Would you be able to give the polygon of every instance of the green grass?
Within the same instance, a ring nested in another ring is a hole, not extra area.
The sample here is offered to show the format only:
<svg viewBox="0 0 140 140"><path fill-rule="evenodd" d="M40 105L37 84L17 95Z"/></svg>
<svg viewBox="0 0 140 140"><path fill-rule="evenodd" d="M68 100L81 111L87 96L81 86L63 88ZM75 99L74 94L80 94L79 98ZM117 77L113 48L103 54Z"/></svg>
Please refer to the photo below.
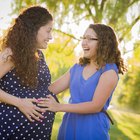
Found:
<svg viewBox="0 0 140 140"><path fill-rule="evenodd" d="M115 125L111 126L110 133L111 140L140 140L140 113L139 115L137 114L124 111L116 110L111 110L110 113L112 116L115 122Z"/></svg>
<svg viewBox="0 0 140 140"><path fill-rule="evenodd" d="M62 122L63 114L64 113L56 113L55 119L52 131L52 135L51 140L57 140L58 131L61 123Z"/></svg>
<svg viewBox="0 0 140 140"><path fill-rule="evenodd" d="M140 114L137 114L123 111L112 109L111 108L110 112L109 112L113 119L115 123L116 124L112 125L111 124L110 135L111 140L140 140ZM56 140L60 124L61 124L63 114L61 113L57 113L55 119L55 121L53 127L52 139L50 140Z"/></svg>

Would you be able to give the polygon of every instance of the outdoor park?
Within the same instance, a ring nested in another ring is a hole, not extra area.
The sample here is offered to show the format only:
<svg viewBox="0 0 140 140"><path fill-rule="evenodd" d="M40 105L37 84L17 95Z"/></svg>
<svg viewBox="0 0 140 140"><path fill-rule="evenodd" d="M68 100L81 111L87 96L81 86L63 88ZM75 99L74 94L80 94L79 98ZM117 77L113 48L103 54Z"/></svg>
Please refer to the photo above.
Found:
<svg viewBox="0 0 140 140"><path fill-rule="evenodd" d="M48 48L43 52L45 56L46 61L50 69L52 79L52 83L54 81L67 71L68 71L70 67L74 65L82 54L81 43L80 37L84 35L83 34L88 25L92 23L102 23L111 26L115 31L118 38L120 50L127 66L128 71L124 75L120 75L119 83L113 95L111 103L109 107L108 111L114 121L114 125L111 125L110 130L110 140L140 140L140 1L138 0L70 0L28 0L0 0L0 37L2 37L7 30L9 26L13 23L14 18L24 9L31 6L35 5L39 5L47 8L52 14L54 19L53 34L53 39L48 46ZM63 116L64 113L57 112L56 114L52 132L52 140L56 140L56 139ZM68 90L58 95L59 101L62 102L67 103L70 96Z"/></svg>

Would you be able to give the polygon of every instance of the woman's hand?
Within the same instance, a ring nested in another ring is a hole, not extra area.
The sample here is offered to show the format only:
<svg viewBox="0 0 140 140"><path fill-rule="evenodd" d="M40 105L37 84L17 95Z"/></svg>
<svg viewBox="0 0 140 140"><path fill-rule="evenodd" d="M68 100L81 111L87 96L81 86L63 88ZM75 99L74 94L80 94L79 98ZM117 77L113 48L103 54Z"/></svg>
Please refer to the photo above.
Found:
<svg viewBox="0 0 140 140"><path fill-rule="evenodd" d="M42 98L37 100L39 100L38 106L43 107L47 110L50 111L55 112L59 111L60 106L60 102L59 104L52 95L48 95L47 98Z"/></svg>
<svg viewBox="0 0 140 140"><path fill-rule="evenodd" d="M36 99L22 98L20 99L19 100L19 101L17 105L16 105L19 110L32 122L34 122L34 120L41 121L39 122L43 121L39 118L42 118L43 120L44 116L40 113L44 113L46 110L42 108L37 107L35 104L32 103L38 103L38 100Z"/></svg>

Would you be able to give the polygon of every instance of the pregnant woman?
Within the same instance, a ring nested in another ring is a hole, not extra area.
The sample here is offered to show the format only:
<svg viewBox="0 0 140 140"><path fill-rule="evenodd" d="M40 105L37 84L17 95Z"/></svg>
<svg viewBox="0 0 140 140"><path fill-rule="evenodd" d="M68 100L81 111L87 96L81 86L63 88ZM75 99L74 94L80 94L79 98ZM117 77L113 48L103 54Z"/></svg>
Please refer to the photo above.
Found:
<svg viewBox="0 0 140 140"><path fill-rule="evenodd" d="M53 19L51 14L44 8L39 6L35 6L29 8L24 11L15 19L15 23L9 30L3 41L1 48L0 59L0 139L3 140L50 140L53 122L54 121L55 113L48 111L46 113L45 109L39 107L35 104L38 102L37 98L41 98L45 97L50 94L56 99L56 98L52 93L48 91L48 87L51 81L51 77L48 66L46 65L43 54L39 49L46 49L48 43L50 39L52 39L51 33L53 24Z"/></svg>

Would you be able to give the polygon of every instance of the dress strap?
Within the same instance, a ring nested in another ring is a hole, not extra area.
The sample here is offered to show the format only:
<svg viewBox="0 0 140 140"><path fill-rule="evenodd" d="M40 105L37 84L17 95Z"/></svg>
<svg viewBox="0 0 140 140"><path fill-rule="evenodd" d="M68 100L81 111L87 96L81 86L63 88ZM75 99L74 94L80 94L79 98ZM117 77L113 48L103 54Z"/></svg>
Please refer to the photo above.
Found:
<svg viewBox="0 0 140 140"><path fill-rule="evenodd" d="M106 110L102 109L101 112L102 112L107 116L110 121L113 126L114 124L114 123L112 119Z"/></svg>

